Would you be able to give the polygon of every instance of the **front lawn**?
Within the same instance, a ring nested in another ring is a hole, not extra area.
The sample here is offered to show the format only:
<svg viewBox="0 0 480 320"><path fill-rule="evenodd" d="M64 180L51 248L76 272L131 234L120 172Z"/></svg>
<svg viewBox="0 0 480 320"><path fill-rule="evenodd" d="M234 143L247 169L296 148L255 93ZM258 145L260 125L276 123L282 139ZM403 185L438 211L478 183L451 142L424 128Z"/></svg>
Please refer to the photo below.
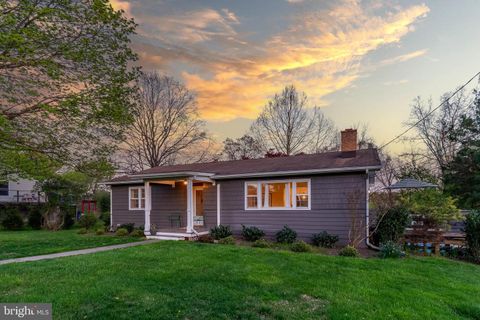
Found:
<svg viewBox="0 0 480 320"><path fill-rule="evenodd" d="M124 243L141 240L143 239L128 237L117 237L110 235L104 235L100 236L92 234L87 234L83 235L77 234L77 230L48 231L39 230L31 231L0 231L0 260L28 256L39 255L94 247Z"/></svg>
<svg viewBox="0 0 480 320"><path fill-rule="evenodd" d="M53 260L0 266L0 302L53 302L53 315L57 319L294 319L478 319L480 315L480 266L439 258L410 258L402 260L390 260L349 258L244 247L182 242L160 242L144 246Z"/></svg>

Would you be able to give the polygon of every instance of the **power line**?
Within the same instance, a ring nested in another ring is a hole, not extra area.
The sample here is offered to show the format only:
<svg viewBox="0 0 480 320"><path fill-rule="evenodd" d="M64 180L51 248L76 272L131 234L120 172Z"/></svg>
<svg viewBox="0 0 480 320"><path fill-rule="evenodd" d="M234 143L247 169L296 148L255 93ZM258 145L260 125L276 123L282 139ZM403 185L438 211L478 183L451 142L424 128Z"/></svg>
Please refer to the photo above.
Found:
<svg viewBox="0 0 480 320"><path fill-rule="evenodd" d="M477 72L473 77L469 79L466 83L459 88L452 94L446 99L441 102L438 106L429 112L422 118L398 135L393 138L393 139L382 145L379 149L382 149L392 143L415 127L433 113L441 107L453 97L460 91L463 89L472 81L478 76L480 75L480 72Z"/></svg>

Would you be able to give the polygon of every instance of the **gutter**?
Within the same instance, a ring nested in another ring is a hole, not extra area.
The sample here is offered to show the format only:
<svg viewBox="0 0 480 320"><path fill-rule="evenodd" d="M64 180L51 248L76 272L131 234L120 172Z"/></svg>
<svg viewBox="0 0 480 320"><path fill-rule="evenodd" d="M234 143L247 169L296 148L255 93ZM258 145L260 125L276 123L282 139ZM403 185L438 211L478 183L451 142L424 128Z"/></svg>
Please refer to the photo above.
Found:
<svg viewBox="0 0 480 320"><path fill-rule="evenodd" d="M369 217L369 171L370 170L366 169L366 217L366 243L367 247L368 247L375 250L380 250L380 248L370 243L369 236L370 236L369 231L370 224Z"/></svg>
<svg viewBox="0 0 480 320"><path fill-rule="evenodd" d="M381 169L381 165L376 166L358 167L329 168L323 169L295 170L297 171L280 171L268 172L248 173L236 174L218 175L214 175L210 178L218 180L222 179L239 178L269 177L276 176L285 176L302 175L315 174L326 173L349 172L353 172L367 170L377 170Z"/></svg>

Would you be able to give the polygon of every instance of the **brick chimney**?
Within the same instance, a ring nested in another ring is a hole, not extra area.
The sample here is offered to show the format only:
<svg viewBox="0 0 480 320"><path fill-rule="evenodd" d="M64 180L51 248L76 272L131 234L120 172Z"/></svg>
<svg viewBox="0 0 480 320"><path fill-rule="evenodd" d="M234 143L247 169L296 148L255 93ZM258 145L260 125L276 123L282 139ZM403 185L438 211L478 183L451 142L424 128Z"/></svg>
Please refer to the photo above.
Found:
<svg viewBox="0 0 480 320"><path fill-rule="evenodd" d="M341 151L344 152L353 152L357 150L357 130L355 129L346 129L342 131L341 132Z"/></svg>

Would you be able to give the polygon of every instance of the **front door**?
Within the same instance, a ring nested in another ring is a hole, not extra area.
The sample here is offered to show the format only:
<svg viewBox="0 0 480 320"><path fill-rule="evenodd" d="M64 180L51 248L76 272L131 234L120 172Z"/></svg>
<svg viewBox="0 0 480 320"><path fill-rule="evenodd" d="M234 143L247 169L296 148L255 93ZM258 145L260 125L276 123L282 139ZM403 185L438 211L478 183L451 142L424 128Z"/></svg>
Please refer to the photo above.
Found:
<svg viewBox="0 0 480 320"><path fill-rule="evenodd" d="M204 212L203 201L204 203L203 194L203 190L201 189L194 189L194 226L203 226L204 224Z"/></svg>

